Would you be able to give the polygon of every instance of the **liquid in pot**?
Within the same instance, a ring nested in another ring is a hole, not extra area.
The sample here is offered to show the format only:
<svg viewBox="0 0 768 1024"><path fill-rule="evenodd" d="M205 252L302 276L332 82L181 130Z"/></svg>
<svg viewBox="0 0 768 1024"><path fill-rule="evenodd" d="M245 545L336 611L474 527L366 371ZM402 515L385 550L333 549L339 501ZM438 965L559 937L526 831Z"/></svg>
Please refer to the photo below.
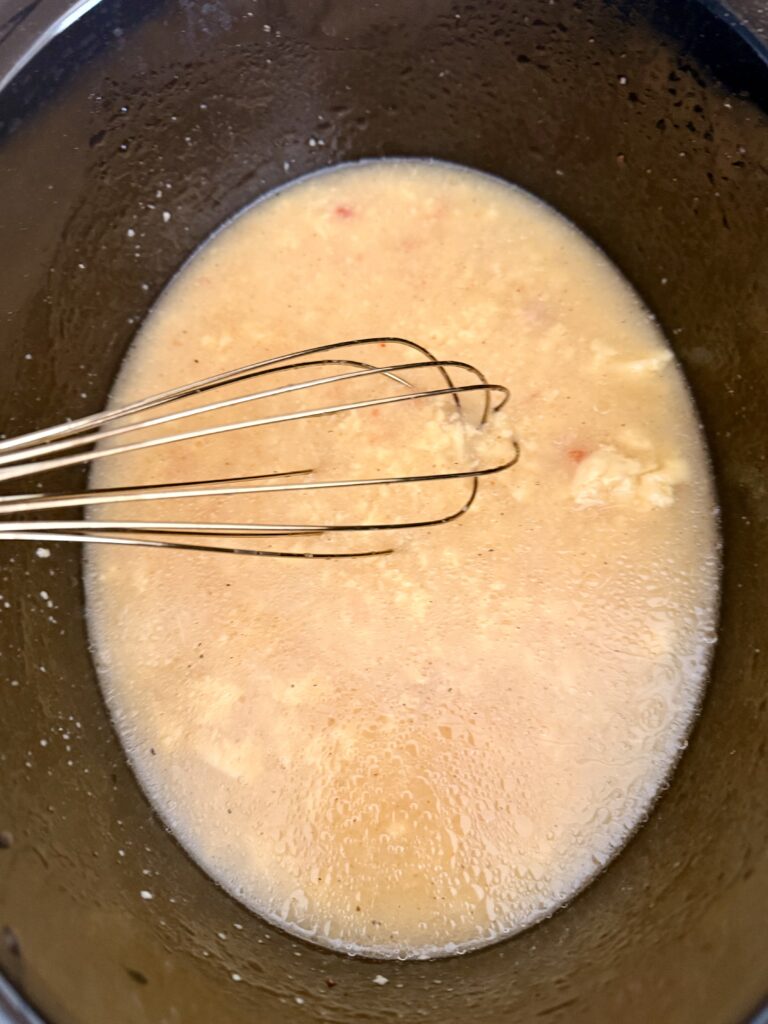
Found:
<svg viewBox="0 0 768 1024"><path fill-rule="evenodd" d="M87 572L90 624L106 698L129 756L151 800L192 856L220 883L252 909L295 933L349 952L402 957L440 955L469 949L513 933L554 911L606 863L641 820L683 746L701 693L713 631L717 565L713 495L701 434L684 381L656 325L616 269L576 229L535 198L502 182L462 168L423 161L381 161L340 168L300 182L256 204L208 242L174 280L140 332L111 396L117 404L281 352L343 339L379 335L412 338L443 357L470 361L513 392L506 410L481 433L466 430L445 406L301 423L160 448L94 466L95 486L256 473L304 467L356 475L408 472L518 439L522 455L515 469L485 481L473 510L453 523L394 539L395 552L382 558L323 562L97 547L89 553ZM426 485L403 494L209 500L165 509L172 518L350 520L389 518L460 501L460 490L438 494Z"/></svg>

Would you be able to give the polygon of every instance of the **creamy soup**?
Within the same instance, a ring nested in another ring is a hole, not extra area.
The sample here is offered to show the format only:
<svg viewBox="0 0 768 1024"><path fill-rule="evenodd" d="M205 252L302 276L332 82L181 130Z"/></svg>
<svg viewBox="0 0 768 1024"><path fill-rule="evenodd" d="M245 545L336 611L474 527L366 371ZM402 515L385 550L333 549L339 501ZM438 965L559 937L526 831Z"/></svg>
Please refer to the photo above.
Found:
<svg viewBox="0 0 768 1024"><path fill-rule="evenodd" d="M718 562L713 495L701 433L683 378L653 319L606 257L570 224L527 193L476 172L440 163L402 160L349 165L298 182L257 203L212 238L176 277L148 318L120 371L111 401L118 403L273 355L345 339L395 335L419 342L442 358L468 361L512 391L508 405L482 428L471 395L460 416L450 399L428 400L243 431L104 460L93 469L97 487L307 469L323 479L369 477L490 463L520 443L517 466L483 481L472 509L452 523L409 531L269 540L251 546L326 552L391 548L393 553L361 559L317 560L95 546L87 562L89 622L106 698L130 759L153 804L195 860L249 908L296 934L343 950L387 957L431 956L466 950L514 933L558 908L598 872L645 816L684 744L701 692L712 638ZM236 522L375 523L434 517L462 507L469 485L461 480L402 487L195 499L130 509L130 516ZM379 377L268 401L234 418L383 394L397 384ZM349 357L381 364L411 362L414 355L392 342ZM440 385L429 369L408 380L416 387ZM325 366L298 376L327 375Z"/></svg>

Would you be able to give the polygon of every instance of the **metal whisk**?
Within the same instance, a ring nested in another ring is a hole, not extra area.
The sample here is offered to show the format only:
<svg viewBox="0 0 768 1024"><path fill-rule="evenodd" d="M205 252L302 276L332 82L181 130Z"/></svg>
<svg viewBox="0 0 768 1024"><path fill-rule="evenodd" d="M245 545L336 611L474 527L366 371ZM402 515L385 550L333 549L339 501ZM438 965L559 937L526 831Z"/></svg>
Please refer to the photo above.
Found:
<svg viewBox="0 0 768 1024"><path fill-rule="evenodd" d="M519 445L512 441L510 459L496 465L409 476L387 476L364 479L311 480L312 469L102 489L95 488L72 494L40 493L0 496L0 540L61 541L134 545L280 557L345 558L390 553L392 548L362 551L303 551L248 548L207 544L205 538L269 538L344 532L406 530L441 525L464 515L475 501L479 478L511 468L519 458ZM506 404L510 392L501 385L491 384L477 368L462 361L437 359L423 346L407 339L380 337L326 344L271 358L177 387L122 406L0 442L0 484L53 470L82 465L134 451L278 423L343 414L349 411L450 395L460 416L465 416L462 397L480 391L483 401L479 426ZM15 518L43 512L137 502L373 486L394 486L465 478L470 482L469 493L461 506L440 517L413 521L354 524L249 523ZM258 418L244 417L231 423L180 430L176 427L192 417L312 389L328 387L349 379L384 377L398 385L397 393L342 404L326 405ZM265 378L307 367L322 374L307 380L269 387L233 397L218 397L209 394L234 383ZM418 359L381 366L341 355L342 350L384 345L400 345L418 354ZM427 368L439 373L439 386L418 391L403 374ZM159 413L154 411L193 396L210 396L201 405ZM476 383L456 385L450 371L464 371L474 376ZM161 427L162 435L129 440L126 436Z"/></svg>

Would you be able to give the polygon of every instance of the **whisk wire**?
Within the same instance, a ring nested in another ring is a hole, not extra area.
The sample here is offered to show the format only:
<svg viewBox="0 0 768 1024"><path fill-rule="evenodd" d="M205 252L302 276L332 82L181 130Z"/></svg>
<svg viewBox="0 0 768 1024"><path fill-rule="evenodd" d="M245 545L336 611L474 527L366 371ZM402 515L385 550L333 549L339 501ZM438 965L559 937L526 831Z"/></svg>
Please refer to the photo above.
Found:
<svg viewBox="0 0 768 1024"><path fill-rule="evenodd" d="M486 424L491 410L499 411L509 399L509 389L492 383L474 366L460 360L438 360L423 346L405 339L375 338L328 344L268 359L163 392L121 407L0 442L0 482L58 469L89 464L99 459L230 432L345 413L420 399L452 397L458 414L463 416L462 397L476 392L484 397L479 426ZM371 487L471 479L471 492L460 507L446 515L406 522L300 524L109 520L0 520L0 539L50 540L115 543L291 557L354 557L391 552L391 548L366 551L336 552L262 550L167 540L167 536L182 534L188 537L282 537L328 533L414 529L447 523L465 514L474 502L480 477L496 474L514 465L519 457L519 445L513 440L511 458L489 467L471 467L463 470L357 479L315 480L287 483L283 478L310 475L311 470L291 470L245 476L96 489L66 495L38 493L0 497L0 516L136 502ZM374 376L383 377L409 390L401 393L248 419L109 445L104 442L137 431L161 427L207 413L216 413L250 403ZM332 365L354 369L226 398L185 409L133 420L137 415L214 389L276 373ZM346 358L305 358L338 349L395 343L418 351L425 359L382 366ZM439 371L444 386L418 390L402 374L426 369ZM450 370L473 374L478 383L456 385ZM64 455L58 453L88 446L92 449ZM491 396L500 396L491 407Z"/></svg>
<svg viewBox="0 0 768 1024"><path fill-rule="evenodd" d="M257 374L260 370L321 353L354 347L394 344L410 348L421 353L429 362L436 362L435 357L423 346L408 339L381 336L371 338L348 340L323 344L287 354L275 356L154 394L114 409L109 409L34 431L17 437L0 440L0 453L30 447L41 441L48 441L58 437L68 436L99 428L112 421L220 387L240 382ZM443 369L442 374L448 387L452 383L447 371Z"/></svg>

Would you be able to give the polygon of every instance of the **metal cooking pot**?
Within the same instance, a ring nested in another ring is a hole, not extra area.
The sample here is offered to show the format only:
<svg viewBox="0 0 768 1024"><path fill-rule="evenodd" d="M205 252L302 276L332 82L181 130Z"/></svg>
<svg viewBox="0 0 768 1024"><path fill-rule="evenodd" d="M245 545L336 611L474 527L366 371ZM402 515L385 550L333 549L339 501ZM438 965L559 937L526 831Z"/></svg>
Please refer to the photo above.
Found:
<svg viewBox="0 0 768 1024"><path fill-rule="evenodd" d="M494 172L541 195L602 245L656 313L688 374L711 444L722 508L725 560L721 631L708 692L688 749L650 820L603 875L555 917L511 940L460 958L430 963L370 963L299 943L248 913L193 864L159 822L130 772L100 697L86 636L79 550L62 545L40 558L33 546L5 544L0 551L0 963L6 1019L67 1024L288 1024L295 1021L509 1024L727 1024L756 1019L768 988L768 667L768 333L768 70L759 40L711 0L86 0L78 4L0 0L0 431L20 432L100 408L132 334L169 277L216 226L266 189L337 161L381 155L432 155ZM73 472L55 482L71 488L83 481Z"/></svg>

